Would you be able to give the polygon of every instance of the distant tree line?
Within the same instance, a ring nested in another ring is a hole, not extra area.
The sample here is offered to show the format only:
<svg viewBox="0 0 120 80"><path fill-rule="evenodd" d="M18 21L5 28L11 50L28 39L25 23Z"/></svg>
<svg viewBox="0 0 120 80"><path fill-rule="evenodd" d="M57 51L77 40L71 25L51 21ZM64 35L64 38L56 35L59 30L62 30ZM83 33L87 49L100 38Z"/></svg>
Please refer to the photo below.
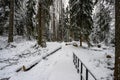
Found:
<svg viewBox="0 0 120 80"><path fill-rule="evenodd" d="M115 44L115 39L114 35L115 31L114 24L115 19L114 12L114 0L69 0L69 5L65 8L62 0L0 0L0 35L4 35L8 36L8 42L13 42L15 34L16 35L24 36L24 37L29 40L35 39L37 40L39 45L44 46L45 42L48 41L70 41L75 40L80 41L80 46L82 46L82 42L87 42L87 43L89 47L93 45L94 44L100 44L105 43L103 44L108 45L111 43Z"/></svg>

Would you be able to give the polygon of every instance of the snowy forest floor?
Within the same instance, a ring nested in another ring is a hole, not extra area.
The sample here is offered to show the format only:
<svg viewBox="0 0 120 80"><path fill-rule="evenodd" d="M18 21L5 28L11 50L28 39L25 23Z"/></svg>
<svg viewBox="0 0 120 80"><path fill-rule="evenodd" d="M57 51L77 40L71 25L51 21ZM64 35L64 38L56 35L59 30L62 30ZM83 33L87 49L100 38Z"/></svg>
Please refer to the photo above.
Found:
<svg viewBox="0 0 120 80"><path fill-rule="evenodd" d="M77 72L74 66L73 61L73 52L77 55L88 68L95 76L98 80L113 80L113 76L114 60L114 47L108 47L104 46L100 48L95 47L87 48L86 44L84 42L83 47L75 47L71 45L64 45L67 43L63 42L62 43L54 42L47 42L47 47L45 48L40 48L37 44L36 46L36 41L28 41L24 40L20 37L15 38L15 42L9 45L7 45L7 38L5 37L1 37L0 40L0 79L10 78L8 79L11 80L80 80L80 76ZM26 65L31 63L38 59L41 59L41 60L38 64L28 71L24 72L25 71L15 72L17 68L21 67L22 65ZM42 59L42 57L53 50L61 46L62 46L62 49L61 49L45 59ZM75 42L71 42L68 44L70 44L76 43ZM108 55L112 57L111 58L107 58ZM80 42L76 42L78 45L79 43Z"/></svg>

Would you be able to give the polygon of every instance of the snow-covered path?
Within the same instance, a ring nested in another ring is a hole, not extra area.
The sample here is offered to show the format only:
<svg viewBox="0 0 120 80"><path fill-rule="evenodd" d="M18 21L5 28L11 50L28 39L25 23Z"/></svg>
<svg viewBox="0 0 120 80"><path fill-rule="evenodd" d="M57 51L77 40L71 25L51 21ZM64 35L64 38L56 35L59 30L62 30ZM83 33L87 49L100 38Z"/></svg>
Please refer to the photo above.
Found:
<svg viewBox="0 0 120 80"><path fill-rule="evenodd" d="M69 47L66 46L65 48L65 46L61 48L63 49L59 52L57 53L59 54L63 54L61 55L60 55L58 60L54 66L51 72L52 72L48 80L79 80L78 74L77 74L74 66L72 62L72 53Z"/></svg>
<svg viewBox="0 0 120 80"><path fill-rule="evenodd" d="M113 72L112 67L114 63L113 61L114 57L113 54L114 52L111 50L101 50L95 51L94 48L89 48L91 49L79 47L75 47L71 45L66 46L65 43L62 43L62 49L61 49L45 59L44 59L38 64L30 70L25 72L22 71L14 74L10 79L11 80L79 80L80 78L80 74L77 74L77 72L75 68L72 59L73 61L73 52L75 52L75 53L82 61L93 74L98 80L113 80ZM106 58L106 54L108 54L112 56L113 58L109 59ZM110 62L111 62L110 65L107 64ZM111 69L108 69L109 66L111 68ZM98 73L99 71L99 75Z"/></svg>
<svg viewBox="0 0 120 80"><path fill-rule="evenodd" d="M12 80L79 80L79 77L74 66L72 62L72 53L69 47L65 46L64 47L64 43L61 50L60 50L54 54L48 57L47 59L43 60L37 65L29 71L25 72L21 71L22 72L17 73L9 79Z"/></svg>

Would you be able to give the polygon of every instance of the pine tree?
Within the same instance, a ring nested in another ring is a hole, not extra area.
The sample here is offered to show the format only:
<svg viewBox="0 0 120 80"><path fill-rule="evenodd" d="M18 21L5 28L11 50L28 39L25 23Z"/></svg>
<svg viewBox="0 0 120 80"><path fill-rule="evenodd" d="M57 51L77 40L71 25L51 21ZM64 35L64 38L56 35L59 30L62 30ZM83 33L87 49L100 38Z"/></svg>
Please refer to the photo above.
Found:
<svg viewBox="0 0 120 80"><path fill-rule="evenodd" d="M27 36L28 40L31 40L32 35L33 37L34 32L34 28L33 24L34 20L33 16L35 15L35 10L34 12L35 4L35 0L28 0L26 3L26 18L25 16L26 20L26 27L27 31L26 29L27 32Z"/></svg>
<svg viewBox="0 0 120 80"><path fill-rule="evenodd" d="M10 12L9 13L10 13L10 18L9 18L9 35L8 35L8 42L13 42L13 34L15 34L17 32L17 33L22 33L23 34L23 27L22 30L21 30L21 27L17 28L18 25L20 25L21 26L22 22L21 22L22 20L21 20L21 17L23 17L23 16L21 16L21 14L22 12L20 13L21 7L23 6L21 5L23 1L23 0L12 0L10 1ZM14 28L14 31L13 28ZM21 30L21 31L20 31Z"/></svg>
<svg viewBox="0 0 120 80"><path fill-rule="evenodd" d="M10 1L8 0L0 0L0 35L2 35L7 34L8 30L8 25L9 25L8 23L9 19L8 21L9 15L9 11L10 11L9 7L10 5Z"/></svg>
<svg viewBox="0 0 120 80"><path fill-rule="evenodd" d="M88 46L90 46L90 42L88 41L90 41L89 36L91 34L93 23L92 16L93 4L92 0L80 0L74 1L70 0L69 4L70 2L70 10L71 22L70 20L71 24L71 29L74 35L74 38L77 39L79 38L80 40L80 46L82 46L82 44L83 38L88 44Z"/></svg>
<svg viewBox="0 0 120 80"><path fill-rule="evenodd" d="M28 11L26 5L27 5L27 1L29 0L15 0L15 23L14 21L15 25L15 29L14 34L17 35L23 36L27 36L26 23L27 16L26 18L27 15L26 12Z"/></svg>
<svg viewBox="0 0 120 80"><path fill-rule="evenodd" d="M110 28L115 28L113 27L115 26L110 24L112 23L113 25L114 22L114 8L113 4L108 3L110 2L105 2L108 0L104 0L102 1L98 1L98 2L95 6L95 11L94 12L96 13L93 14L94 24L93 32L91 37L92 37L93 44L94 43L98 44L103 43L106 45L107 45L114 42L114 35L113 37L114 33L114 29L113 30Z"/></svg>
<svg viewBox="0 0 120 80"><path fill-rule="evenodd" d="M95 38L97 39L97 41L94 41L98 43L103 42L103 40L106 45L108 45L108 38L110 33L110 22L111 22L110 11L108 8L105 8L104 4L100 3L100 6L99 7L100 7L100 11L98 13L96 13L96 18L95 18L95 22L97 22L95 23L95 29L94 30L97 31L95 33L96 35ZM98 39L97 38L98 38ZM98 41L98 42L97 41Z"/></svg>
<svg viewBox="0 0 120 80"><path fill-rule="evenodd" d="M0 21L3 21L1 22L0 23L1 27L0 28L2 29L0 29L2 32L1 33L6 35L9 29L8 30L9 26L9 21L10 17L9 19L10 9L10 0L1 0L0 4L1 2L0 6L1 4L0 8L2 8L0 12L1 16L0 17L1 20ZM25 29L21 26L23 25L24 20L22 20L23 16L20 14L23 13L22 9L21 11L22 7L21 3L23 3L23 0L14 0L14 9L15 7L14 12L14 26L15 24L13 34L18 34L18 36L21 32L23 34L22 30L23 32L24 30L22 29ZM19 27L20 25L21 27ZM22 22L22 25L21 24Z"/></svg>
<svg viewBox="0 0 120 80"><path fill-rule="evenodd" d="M15 15L14 13L15 17L14 23L15 25L15 29L14 34L17 35L23 36L25 33L24 27L25 23L25 17L26 15L25 14L26 10L24 6L25 5L25 1L23 0L15 0Z"/></svg>

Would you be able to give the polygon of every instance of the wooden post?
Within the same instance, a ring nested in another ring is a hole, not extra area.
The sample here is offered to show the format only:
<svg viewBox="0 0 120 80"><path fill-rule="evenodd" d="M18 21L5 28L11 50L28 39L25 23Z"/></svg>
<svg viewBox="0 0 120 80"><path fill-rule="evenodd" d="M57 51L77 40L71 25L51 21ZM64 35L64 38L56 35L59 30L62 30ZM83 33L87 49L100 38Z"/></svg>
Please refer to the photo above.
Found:
<svg viewBox="0 0 120 80"><path fill-rule="evenodd" d="M86 67L86 80L88 80L88 69Z"/></svg>
<svg viewBox="0 0 120 80"><path fill-rule="evenodd" d="M78 61L77 64L78 62L77 67L77 73L79 73L79 59L78 57Z"/></svg>
<svg viewBox="0 0 120 80"><path fill-rule="evenodd" d="M83 69L83 65L81 61L81 71L80 76L81 74L81 80L82 80L83 76L82 78Z"/></svg>

